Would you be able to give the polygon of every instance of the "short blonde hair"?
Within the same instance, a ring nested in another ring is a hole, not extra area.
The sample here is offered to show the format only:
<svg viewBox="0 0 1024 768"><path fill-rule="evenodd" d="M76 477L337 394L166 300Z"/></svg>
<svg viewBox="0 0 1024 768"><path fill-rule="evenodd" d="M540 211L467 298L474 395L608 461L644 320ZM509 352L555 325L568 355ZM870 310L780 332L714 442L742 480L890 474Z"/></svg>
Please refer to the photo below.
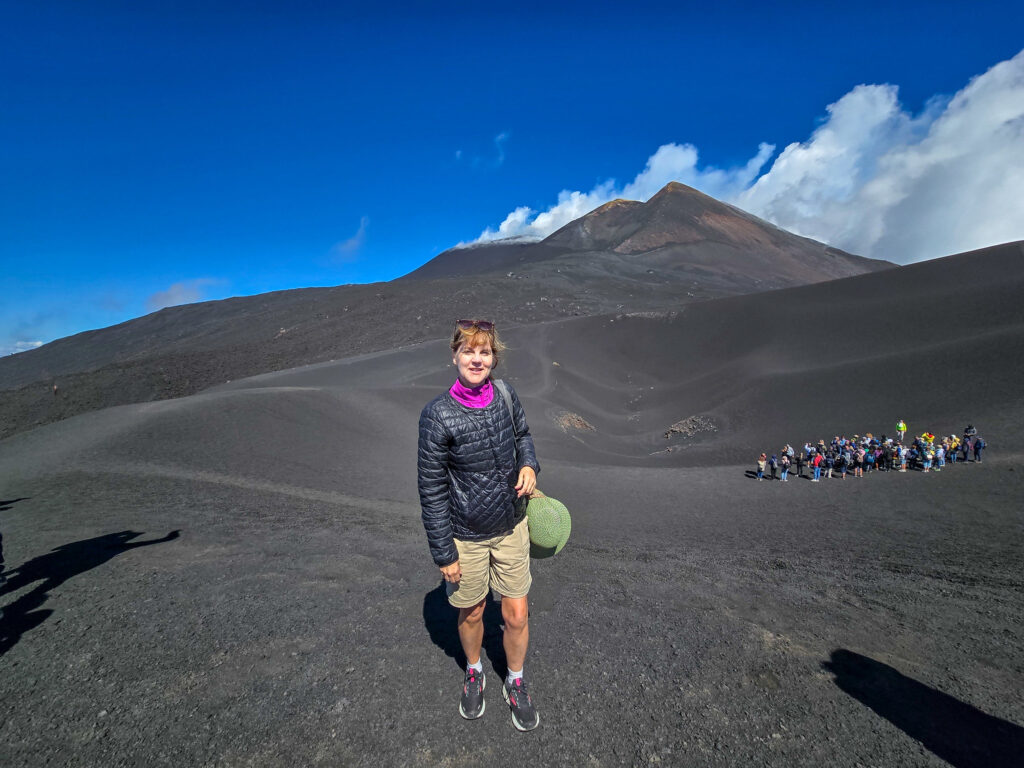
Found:
<svg viewBox="0 0 1024 768"><path fill-rule="evenodd" d="M450 346L452 353L456 354L464 344L470 347L481 345L486 342L491 346L493 361L492 369L497 366L506 347L502 342L495 327L485 331L475 325L468 329L464 329L457 324L454 331Z"/></svg>

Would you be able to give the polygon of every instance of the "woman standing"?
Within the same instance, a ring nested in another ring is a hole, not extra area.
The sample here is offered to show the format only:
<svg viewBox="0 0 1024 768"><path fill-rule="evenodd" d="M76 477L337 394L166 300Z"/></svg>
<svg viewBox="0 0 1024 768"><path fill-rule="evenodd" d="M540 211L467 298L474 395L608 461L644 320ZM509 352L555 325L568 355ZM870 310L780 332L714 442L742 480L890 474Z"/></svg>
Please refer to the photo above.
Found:
<svg viewBox="0 0 1024 768"><path fill-rule="evenodd" d="M510 708L516 729L531 730L540 722L522 673L529 638L527 597L532 581L529 556L530 545L524 505L517 500L529 497L535 488L539 466L523 408L510 386L511 411L490 377L504 349L492 322L481 320L459 320L450 345L458 377L449 390L425 405L419 420L418 484L423 520L432 556L441 571L450 604L459 609L457 629L467 662L459 710L465 719L476 719L485 713L485 677L481 660L484 606L491 587L500 593L505 630L503 640L509 671L503 686L503 695Z"/></svg>

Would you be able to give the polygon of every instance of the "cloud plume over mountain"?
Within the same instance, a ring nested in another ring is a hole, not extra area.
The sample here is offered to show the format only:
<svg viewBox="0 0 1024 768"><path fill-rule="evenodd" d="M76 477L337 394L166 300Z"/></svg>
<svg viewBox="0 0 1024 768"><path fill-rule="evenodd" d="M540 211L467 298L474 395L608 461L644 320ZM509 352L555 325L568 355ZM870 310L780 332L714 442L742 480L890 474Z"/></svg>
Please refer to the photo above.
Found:
<svg viewBox="0 0 1024 768"><path fill-rule="evenodd" d="M789 143L769 166L775 147L764 143L744 166L726 169L698 166L699 152L693 145L671 143L659 147L632 181L620 187L612 178L586 192L562 190L556 203L542 213L523 206L512 211L497 228L484 230L478 242L510 237L540 238L615 197L645 201L670 181L679 181L764 218L784 228L858 254L905 263L1024 238L1024 51L973 79L951 98L936 96L915 116L900 104L896 85L858 85L827 108L827 116L806 141Z"/></svg>
<svg viewBox="0 0 1024 768"><path fill-rule="evenodd" d="M209 278L200 278L172 284L168 289L154 293L147 301L147 306L150 311L155 311L168 307L197 302L204 299L207 288L224 283L220 280Z"/></svg>

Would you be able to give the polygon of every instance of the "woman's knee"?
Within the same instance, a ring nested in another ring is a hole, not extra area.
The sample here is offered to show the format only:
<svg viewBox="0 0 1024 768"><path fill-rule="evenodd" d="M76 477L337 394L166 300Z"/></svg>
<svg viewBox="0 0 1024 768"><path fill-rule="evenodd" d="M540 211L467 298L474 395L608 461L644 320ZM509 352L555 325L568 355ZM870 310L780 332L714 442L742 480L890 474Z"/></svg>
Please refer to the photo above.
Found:
<svg viewBox="0 0 1024 768"><path fill-rule="evenodd" d="M486 600L482 600L477 604L467 608L459 608L459 623L467 622L473 624L480 623L483 619Z"/></svg>
<svg viewBox="0 0 1024 768"><path fill-rule="evenodd" d="M528 623L528 606L525 599L517 600L506 599L502 600L502 614L505 625L507 629L520 630L526 627Z"/></svg>

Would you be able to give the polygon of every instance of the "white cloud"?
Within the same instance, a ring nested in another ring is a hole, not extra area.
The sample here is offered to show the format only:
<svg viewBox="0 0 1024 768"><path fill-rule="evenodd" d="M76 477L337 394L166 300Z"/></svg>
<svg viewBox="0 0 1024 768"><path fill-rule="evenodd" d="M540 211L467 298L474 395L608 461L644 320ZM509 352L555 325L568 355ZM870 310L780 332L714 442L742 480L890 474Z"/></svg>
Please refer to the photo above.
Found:
<svg viewBox="0 0 1024 768"><path fill-rule="evenodd" d="M335 245L331 250L331 256L334 261L339 262L351 261L355 259L365 242L367 230L369 225L369 217L362 216L356 233L351 237Z"/></svg>
<svg viewBox="0 0 1024 768"><path fill-rule="evenodd" d="M505 145L510 137L510 132L506 131L502 131L493 137L492 141L494 145L494 154L491 156L478 155L473 155L469 161L472 169L496 169L501 167L504 163L506 158ZM455 158L457 162L461 161L465 154L461 148L455 151Z"/></svg>
<svg viewBox="0 0 1024 768"><path fill-rule="evenodd" d="M746 165L732 169L698 168L698 150L687 143L660 146L634 180L620 189L611 179L586 192L562 191L555 204L542 213L519 207L496 229L485 229L478 242L511 236L541 237L616 196L645 201L669 181L681 181L800 234L813 237L852 252L905 263L1024 238L1024 51L973 79L951 98L934 97L917 116L902 108L895 85L859 85L827 108L827 117L806 141L789 144L762 175L761 171L775 149L764 143Z"/></svg>
<svg viewBox="0 0 1024 768"><path fill-rule="evenodd" d="M147 306L150 311L156 311L162 308L197 302L203 300L207 288L225 282L221 280L206 278L202 278L172 284L167 290L156 292L147 299Z"/></svg>
<svg viewBox="0 0 1024 768"><path fill-rule="evenodd" d="M497 229L487 228L475 242L514 237L538 239L545 237L571 221L616 198L646 201L670 181L679 181L701 189L707 193L717 197L724 197L750 184L775 149L771 144L761 144L758 153L742 167L731 169L706 168L702 170L697 168L698 150L691 144L673 144L662 145L647 161L644 169L629 183L619 188L613 178L601 183L588 192L564 190L559 193L557 203L545 211L539 213L528 207L519 207L507 216Z"/></svg>
<svg viewBox="0 0 1024 768"><path fill-rule="evenodd" d="M734 203L783 227L857 253L905 263L1024 238L1024 51L975 78L949 100L935 99L916 117L900 107L895 86L859 86L828 108L829 118L803 143L788 146L765 175L734 199Z"/></svg>
<svg viewBox="0 0 1024 768"><path fill-rule="evenodd" d="M0 348L0 356L4 356L34 349L41 347L44 342L40 341L17 341L12 344Z"/></svg>
<svg viewBox="0 0 1024 768"><path fill-rule="evenodd" d="M494 163L494 167L499 167L504 164L505 156L504 144L509 139L509 132L502 132L493 138L497 153Z"/></svg>

